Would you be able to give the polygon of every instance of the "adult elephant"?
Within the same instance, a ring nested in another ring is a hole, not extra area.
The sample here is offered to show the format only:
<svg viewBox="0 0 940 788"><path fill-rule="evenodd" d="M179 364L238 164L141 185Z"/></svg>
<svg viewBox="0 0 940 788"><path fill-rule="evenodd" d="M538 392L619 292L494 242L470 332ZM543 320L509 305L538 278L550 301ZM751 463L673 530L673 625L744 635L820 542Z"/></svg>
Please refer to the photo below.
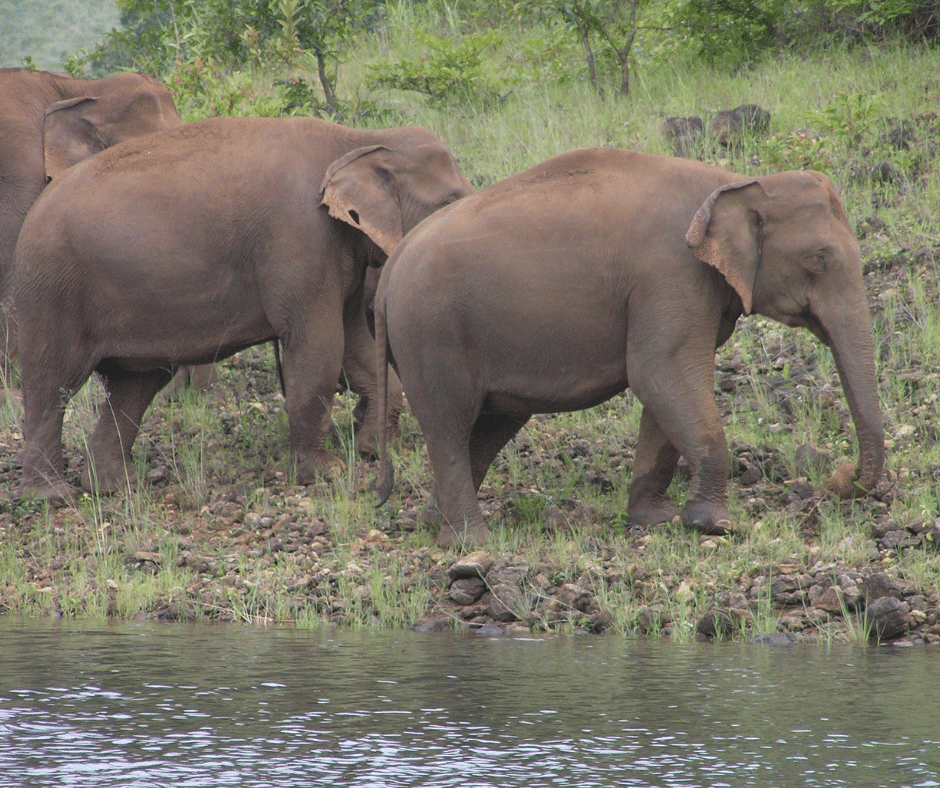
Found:
<svg viewBox="0 0 940 788"><path fill-rule="evenodd" d="M80 79L57 73L17 68L2 68L0 72L0 300L6 305L16 240L27 213L50 178L58 176L68 167L106 148L139 135L180 125L182 120L166 87L150 75L129 72L115 74L99 79ZM0 342L6 355L7 330L5 318Z"/></svg>
<svg viewBox="0 0 940 788"><path fill-rule="evenodd" d="M630 386L643 406L628 506L629 521L643 526L680 518L687 525L709 534L732 529L726 499L729 456L714 395L714 353L730 336L740 314L760 313L790 326L806 327L833 350L858 433L861 461L840 467L829 484L841 496L862 495L876 484L883 470L884 450L869 314L858 248L838 195L825 175L792 171L755 178L728 172L698 162L607 148L569 151L482 191L428 219L400 244L383 269L376 300L376 338L381 366L390 357L425 437L435 478L425 518L442 520L440 543L481 542L489 535L475 495L496 454L535 413L590 408ZM692 477L688 499L681 513L666 496L680 454L691 465ZM391 473L382 446L381 501L391 492Z"/></svg>
<svg viewBox="0 0 940 788"><path fill-rule="evenodd" d="M87 490L112 491L131 477L130 450L146 407L180 365L213 362L251 345L277 339L281 344L291 450L300 484L340 462L324 449L326 418L343 368L353 390L375 400L374 347L363 304L367 265L381 265L404 234L437 209L473 191L450 152L433 133L416 126L375 131L355 130L315 119L212 118L118 145L74 167L45 190L24 224L17 247L14 278L24 410L21 494L59 500L73 492L64 477L62 442L63 401L96 370L109 396L88 446L81 484ZM376 418L372 407L356 441L362 451L375 441Z"/></svg>

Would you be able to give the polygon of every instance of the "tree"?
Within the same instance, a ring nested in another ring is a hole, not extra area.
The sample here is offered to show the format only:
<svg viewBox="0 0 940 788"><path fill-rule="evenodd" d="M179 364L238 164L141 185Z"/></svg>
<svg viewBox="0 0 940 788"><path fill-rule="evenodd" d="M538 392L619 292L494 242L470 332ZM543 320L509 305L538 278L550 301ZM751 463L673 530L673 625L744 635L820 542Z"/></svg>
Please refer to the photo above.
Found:
<svg viewBox="0 0 940 788"><path fill-rule="evenodd" d="M337 67L351 39L365 23L365 17L375 3L363 0L202 0L118 0L124 30L111 32L99 46L79 62L79 66L102 67L107 70L134 67L165 78L173 71L197 63L203 68L209 62L222 71L253 65L271 73L286 67L287 79L308 65L315 71L324 95L325 110L330 114L338 114L336 94Z"/></svg>
<svg viewBox="0 0 940 788"><path fill-rule="evenodd" d="M645 0L575 0L569 3L562 0L525 0L516 6L521 12L539 15L549 20L555 19L563 21L568 28L576 32L583 50L589 77L592 85L602 97L605 93L597 74L595 48L596 42L606 45L619 67L620 80L618 92L624 96L630 93L630 54L638 32L638 14Z"/></svg>

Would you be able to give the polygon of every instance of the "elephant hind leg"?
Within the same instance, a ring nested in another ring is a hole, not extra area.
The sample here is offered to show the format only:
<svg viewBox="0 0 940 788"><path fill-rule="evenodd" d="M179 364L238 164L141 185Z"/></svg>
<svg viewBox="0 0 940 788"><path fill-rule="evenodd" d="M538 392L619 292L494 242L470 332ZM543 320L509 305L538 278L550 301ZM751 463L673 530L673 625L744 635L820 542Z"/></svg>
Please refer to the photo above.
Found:
<svg viewBox="0 0 940 788"><path fill-rule="evenodd" d="M512 415L483 413L478 418L471 433L470 446L471 466L474 488L478 491L487 472L498 454L528 421L529 415Z"/></svg>
<svg viewBox="0 0 940 788"><path fill-rule="evenodd" d="M82 487L87 491L96 491L103 494L111 493L126 486L133 481L134 473L132 468L131 449L138 433L141 419L154 397L172 378L170 370L160 369L137 373L110 366L99 370L107 395L96 427L87 447L86 462L82 474Z"/></svg>
<svg viewBox="0 0 940 788"><path fill-rule="evenodd" d="M64 406L56 405L48 410L39 423L30 413L27 405L27 414L24 424L24 445L22 455L23 474L18 494L19 498L35 498L44 499L54 504L61 504L70 499L75 491L64 477L64 462L61 437L64 417Z"/></svg>
<svg viewBox="0 0 940 788"><path fill-rule="evenodd" d="M29 352L22 358L23 426L22 477L18 495L22 498L41 498L58 505L70 499L76 490L66 481L62 439L63 424L66 405L74 392L82 387L92 370L76 361L81 355L75 351L72 358L61 364L52 363L46 358Z"/></svg>
<svg viewBox="0 0 940 788"><path fill-rule="evenodd" d="M484 522L476 499L476 495L489 468L500 451L518 432L528 420L529 415L512 415L485 413L479 416L473 426L467 444L471 488L466 488L466 465L459 479L450 479L450 473L439 473L432 490L431 497L421 518L426 522L440 522L441 527L437 542L447 547L456 544L483 544L488 538L490 532ZM453 502L441 505L440 490L457 483L461 484L463 507L455 506ZM471 515L453 515L455 509L462 514L469 510ZM452 512L448 518L443 515L445 511Z"/></svg>

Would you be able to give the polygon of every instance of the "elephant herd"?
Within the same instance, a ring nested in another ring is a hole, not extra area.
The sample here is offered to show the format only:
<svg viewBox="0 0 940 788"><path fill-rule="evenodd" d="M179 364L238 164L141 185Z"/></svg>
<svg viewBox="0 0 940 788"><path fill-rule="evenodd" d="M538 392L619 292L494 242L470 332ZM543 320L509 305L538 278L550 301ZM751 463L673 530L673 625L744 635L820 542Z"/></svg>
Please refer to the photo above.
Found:
<svg viewBox="0 0 940 788"><path fill-rule="evenodd" d="M181 367L215 362L247 347L274 340L280 344L291 453L298 482L306 484L341 461L325 449L326 425L340 374L363 399L357 449L380 456L379 498L386 501L394 483L387 448L399 380L425 437L434 480L423 518L439 525L441 545L483 543L489 535L476 495L491 462L534 413L587 409L630 387L643 406L628 505L630 522L648 526L676 518L704 533L732 530L727 504L728 450L714 396L714 352L730 337L739 316L755 313L810 330L832 350L857 430L860 460L836 469L829 488L842 498L865 494L882 476L884 449L870 322L858 246L832 182L817 172L786 172L754 178L683 159L610 148L573 149L476 193L441 140L420 126L364 131L309 118L215 118L184 124L161 83L136 73L91 80L4 68L0 72L0 274L11 360L17 355L24 411L21 496L67 501L75 492L65 476L62 437L64 405L94 372L102 379L107 401L88 444L81 482L83 489L112 492L132 478L131 449L145 409ZM666 494L680 455L693 471L689 495L680 512ZM374 336L366 315L374 299Z"/></svg>

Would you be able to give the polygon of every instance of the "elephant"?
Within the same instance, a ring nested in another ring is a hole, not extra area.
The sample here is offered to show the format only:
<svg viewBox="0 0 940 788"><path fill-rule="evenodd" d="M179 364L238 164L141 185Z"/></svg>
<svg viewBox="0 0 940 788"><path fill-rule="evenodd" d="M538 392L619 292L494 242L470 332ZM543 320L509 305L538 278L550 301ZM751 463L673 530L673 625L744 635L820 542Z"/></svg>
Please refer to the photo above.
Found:
<svg viewBox="0 0 940 788"><path fill-rule="evenodd" d="M14 276L24 408L21 495L63 502L75 493L64 474L62 435L64 402L96 371L105 386L106 405L87 445L80 486L87 491L112 492L133 478L130 450L147 406L180 365L213 363L244 348L276 339L281 347L290 447L298 483L305 485L342 462L325 450L326 419L343 369L353 390L375 402L374 345L363 304L367 267L382 265L402 236L435 210L472 192L453 155L433 133L419 126L360 131L313 118L258 118L218 117L194 122L118 145L74 167L45 190L25 221L16 250ZM366 412L356 446L362 451L375 450L375 407Z"/></svg>
<svg viewBox="0 0 940 788"><path fill-rule="evenodd" d="M884 466L884 444L869 313L858 246L833 183L820 173L791 171L752 178L694 161L612 148L588 148L566 152L476 193L430 217L401 242L382 270L375 305L379 397L383 392L382 365L390 361L400 377L407 400L423 432L434 480L422 519L441 526L438 541L443 545L483 543L489 533L475 496L496 455L534 413L578 410L594 406L630 387L642 406L627 509L627 521L641 528L675 520L709 535L734 532L725 492L731 464L714 392L715 350L728 340L740 315L761 314L792 327L805 327L832 349L857 431L860 461L839 466L828 485L843 498L861 495L875 487ZM681 455L692 471L688 499L680 512L666 493ZM380 444L379 506L387 500L394 483L386 447Z"/></svg>
<svg viewBox="0 0 940 788"><path fill-rule="evenodd" d="M25 216L51 177L58 177L68 167L106 148L139 135L173 127L183 122L166 87L152 76L131 72L114 74L100 79L80 79L57 73L18 68L1 68L0 73L0 299L6 308L16 241ZM15 343L12 325L8 331L4 318L1 341L6 367L10 362L7 356Z"/></svg>

